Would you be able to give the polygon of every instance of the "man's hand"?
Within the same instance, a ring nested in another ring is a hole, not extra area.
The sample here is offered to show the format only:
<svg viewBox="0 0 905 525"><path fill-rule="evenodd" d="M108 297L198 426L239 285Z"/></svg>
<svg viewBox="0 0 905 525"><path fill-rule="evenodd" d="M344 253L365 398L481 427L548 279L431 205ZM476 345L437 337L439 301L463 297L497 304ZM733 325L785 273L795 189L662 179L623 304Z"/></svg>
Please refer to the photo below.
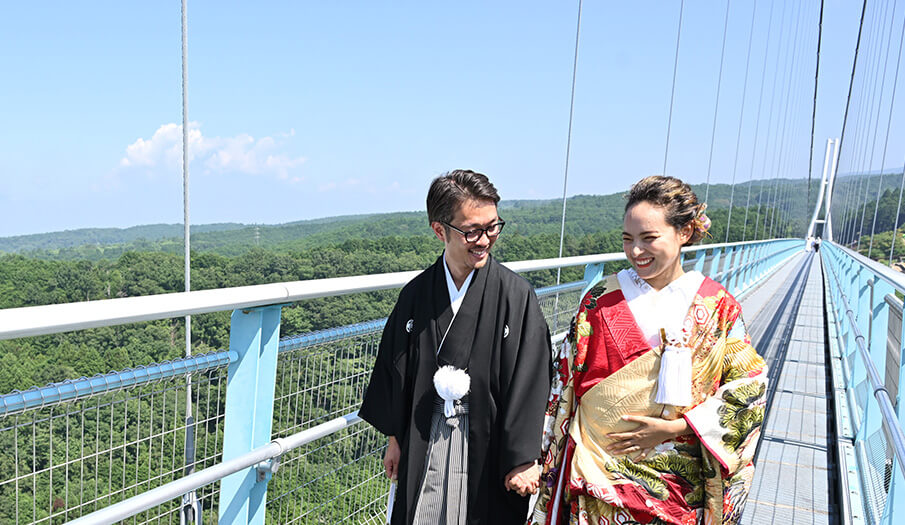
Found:
<svg viewBox="0 0 905 525"><path fill-rule="evenodd" d="M626 421L637 422L638 426L630 432L614 433L606 435L615 441L606 447L607 452L614 455L637 453L636 459L644 459L654 447L670 439L689 433L690 428L684 418L673 420L651 417L626 415L621 418Z"/></svg>
<svg viewBox="0 0 905 525"><path fill-rule="evenodd" d="M388 446L384 456L383 463L387 477L392 480L396 480L398 476L398 466L401 454L401 450L399 444L394 436L390 436Z"/></svg>
<svg viewBox="0 0 905 525"><path fill-rule="evenodd" d="M507 491L514 490L520 495L523 496L536 493L540 482L540 473L535 463L531 462L516 467L507 474L504 479L504 484Z"/></svg>

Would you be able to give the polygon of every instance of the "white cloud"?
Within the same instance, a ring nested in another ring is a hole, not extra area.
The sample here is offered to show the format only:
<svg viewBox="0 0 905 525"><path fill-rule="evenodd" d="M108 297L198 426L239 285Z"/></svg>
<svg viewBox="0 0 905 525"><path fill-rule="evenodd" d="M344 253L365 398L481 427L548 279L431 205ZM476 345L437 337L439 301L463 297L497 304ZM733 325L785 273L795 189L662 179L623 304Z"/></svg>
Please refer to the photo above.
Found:
<svg viewBox="0 0 905 525"><path fill-rule="evenodd" d="M286 147L286 141L295 135L294 130L276 134L276 138L268 136L257 139L247 134L241 134L231 137L204 137L197 122L189 122L189 160L194 165L201 164L206 172L215 173L235 172L253 175L270 175L293 182L301 181L300 177L291 173L307 160L300 156L293 156L283 151ZM120 168L153 168L158 167L181 169L182 161L182 126L170 122L159 127L149 139L140 138L126 147L125 155L120 161Z"/></svg>

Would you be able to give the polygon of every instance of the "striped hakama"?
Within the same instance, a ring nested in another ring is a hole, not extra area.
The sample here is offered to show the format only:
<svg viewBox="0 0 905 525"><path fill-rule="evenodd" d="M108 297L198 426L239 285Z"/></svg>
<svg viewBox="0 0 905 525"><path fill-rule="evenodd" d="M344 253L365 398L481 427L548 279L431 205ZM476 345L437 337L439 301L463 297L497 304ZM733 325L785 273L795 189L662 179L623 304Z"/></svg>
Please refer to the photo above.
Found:
<svg viewBox="0 0 905 525"><path fill-rule="evenodd" d="M468 450L468 403L456 401L456 415L448 419L444 414L444 401L438 397L434 404L431 426L430 441L428 445L424 471L413 523L417 525L465 525L467 516Z"/></svg>

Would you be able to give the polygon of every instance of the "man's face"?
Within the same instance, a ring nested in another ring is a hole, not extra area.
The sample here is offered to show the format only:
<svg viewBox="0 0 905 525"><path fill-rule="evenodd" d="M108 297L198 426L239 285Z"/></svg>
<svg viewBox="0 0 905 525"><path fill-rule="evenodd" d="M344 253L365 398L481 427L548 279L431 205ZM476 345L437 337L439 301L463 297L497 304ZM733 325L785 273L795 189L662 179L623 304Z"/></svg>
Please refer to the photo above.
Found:
<svg viewBox="0 0 905 525"><path fill-rule="evenodd" d="M439 239L444 242L446 251L446 259L452 273L456 276L465 277L472 269L483 267L487 262L490 250L497 238L483 234L475 242L467 242L462 234L438 222L433 222L432 228ZM499 221L496 205L491 201L468 199L462 203L450 222L452 226L466 232L479 228L488 228Z"/></svg>

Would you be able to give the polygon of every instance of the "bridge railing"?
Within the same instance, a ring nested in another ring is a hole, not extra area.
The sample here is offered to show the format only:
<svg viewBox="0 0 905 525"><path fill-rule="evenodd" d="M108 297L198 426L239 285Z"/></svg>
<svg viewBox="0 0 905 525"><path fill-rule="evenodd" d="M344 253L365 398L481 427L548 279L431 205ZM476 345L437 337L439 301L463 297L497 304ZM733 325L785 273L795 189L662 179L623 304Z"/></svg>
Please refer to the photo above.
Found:
<svg viewBox="0 0 905 525"><path fill-rule="evenodd" d="M845 489L843 515L852 517L852 523L887 524L901 523L905 510L905 437L902 429L905 416L901 386L904 372L901 366L903 332L901 295L905 292L905 276L835 243L824 242L820 250L824 266L830 351L831 355L840 467Z"/></svg>
<svg viewBox="0 0 905 525"><path fill-rule="evenodd" d="M264 523L265 510L271 523L313 522L340 518L365 523L384 511L387 486L380 463L385 440L357 418L356 411L372 365L384 319L279 339L280 305L313 298L400 287L418 272L405 272L71 304L0 310L0 338L6 339L233 309L228 350L0 395L0 448L13 460L0 462L0 523L57 523L78 518L77 523L108 523L132 516L136 523L176 519L197 511L207 522ZM702 270L737 295L744 294L804 246L802 240L786 239L685 248L685 265ZM512 270L523 272L584 265L582 281L536 290L551 332L563 336L582 291L616 264L625 265L622 253L508 263Z"/></svg>

